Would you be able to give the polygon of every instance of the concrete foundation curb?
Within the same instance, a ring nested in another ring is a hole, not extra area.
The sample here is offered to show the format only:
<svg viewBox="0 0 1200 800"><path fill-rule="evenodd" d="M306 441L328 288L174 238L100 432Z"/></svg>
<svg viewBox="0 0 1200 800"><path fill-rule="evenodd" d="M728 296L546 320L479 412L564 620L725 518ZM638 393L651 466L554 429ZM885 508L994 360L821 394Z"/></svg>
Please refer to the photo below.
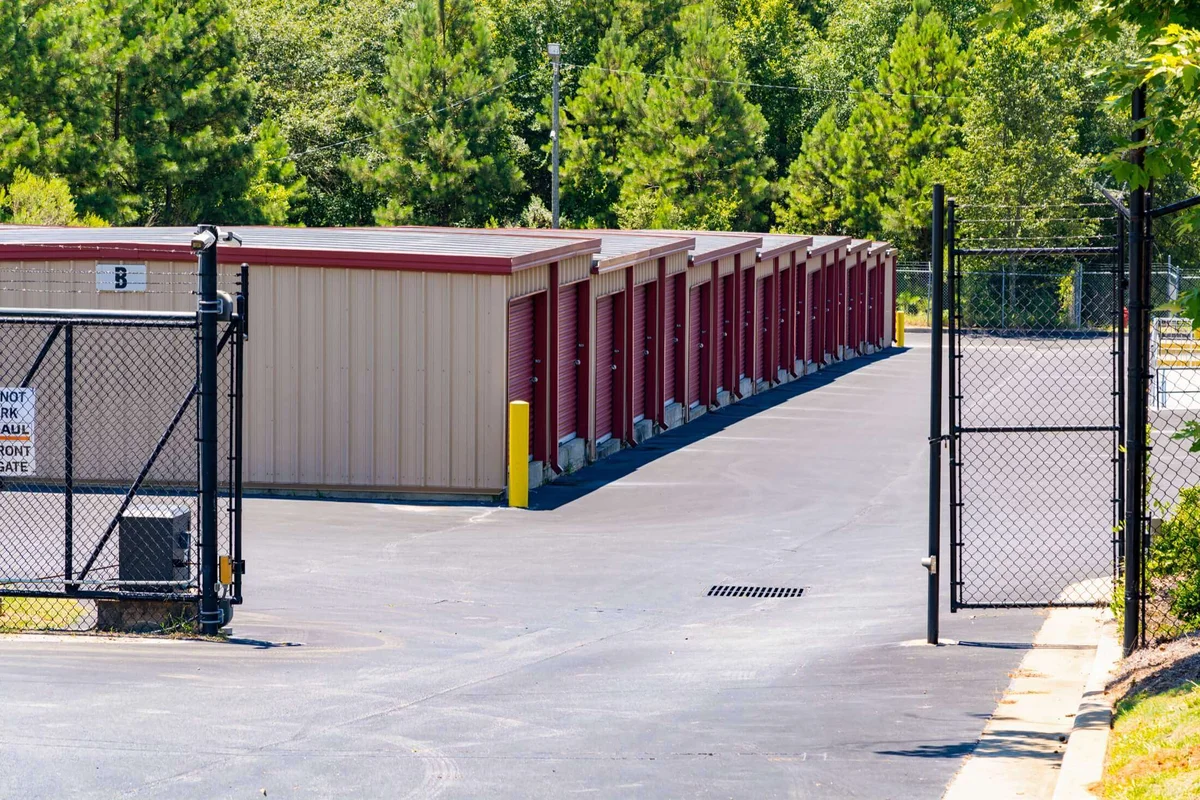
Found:
<svg viewBox="0 0 1200 800"><path fill-rule="evenodd" d="M1050 800L1056 790L1063 754L1093 670L1097 642L1105 639L1104 630L1112 624L1110 614L1095 608L1052 608L1017 669L1010 673L1011 681L982 732L972 752L947 789L943 800L1011 800L1015 798Z"/></svg>
<svg viewBox="0 0 1200 800"><path fill-rule="evenodd" d="M1096 796L1088 789L1102 779L1113 714L1112 699L1104 690L1120 656L1121 648L1118 641L1115 621L1109 620L1098 645L1093 665L1065 751L1053 800L1093 800Z"/></svg>

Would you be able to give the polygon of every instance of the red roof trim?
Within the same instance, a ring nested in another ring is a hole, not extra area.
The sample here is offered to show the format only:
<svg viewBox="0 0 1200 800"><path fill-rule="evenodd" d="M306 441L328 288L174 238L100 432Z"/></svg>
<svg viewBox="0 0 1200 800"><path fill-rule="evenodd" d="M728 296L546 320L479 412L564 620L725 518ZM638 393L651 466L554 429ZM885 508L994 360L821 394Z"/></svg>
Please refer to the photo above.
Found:
<svg viewBox="0 0 1200 800"><path fill-rule="evenodd" d="M219 250L219 262L229 264L251 263L256 265L348 267L352 268L463 273L506 274L560 260L565 257L591 254L586 245L599 240L582 240L580 246L566 245L517 257L433 254L414 254L355 251L245 247L226 247ZM126 243L99 244L0 244L0 260L35 260L98 259L191 261L196 257L188 246Z"/></svg>
<svg viewBox="0 0 1200 800"><path fill-rule="evenodd" d="M834 240L819 246L813 246L809 248L809 256L820 255L848 245L852 239L849 236L838 237Z"/></svg>
<svg viewBox="0 0 1200 800"><path fill-rule="evenodd" d="M813 240L813 236L796 236L792 242L773 248L765 248L759 251L758 256L758 260L762 261L783 255L788 252L795 251L806 251L809 246L811 246Z"/></svg>
<svg viewBox="0 0 1200 800"><path fill-rule="evenodd" d="M692 254L690 259L692 267L697 267L714 262L724 257L741 253L750 250L756 251L762 242L760 238L738 240L732 244L699 254Z"/></svg>

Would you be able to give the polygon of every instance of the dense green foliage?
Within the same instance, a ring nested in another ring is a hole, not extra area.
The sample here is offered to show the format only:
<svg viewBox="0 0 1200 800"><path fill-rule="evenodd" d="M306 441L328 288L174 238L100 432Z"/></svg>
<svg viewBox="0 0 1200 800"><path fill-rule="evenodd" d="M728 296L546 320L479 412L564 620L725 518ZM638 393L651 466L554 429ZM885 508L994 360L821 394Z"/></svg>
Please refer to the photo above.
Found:
<svg viewBox="0 0 1200 800"><path fill-rule="evenodd" d="M114 224L217 222L323 225L404 224L545 224L550 190L549 40L562 43L562 210L565 224L843 231L892 240L915 258L926 249L929 192L941 181L963 202L1026 204L1067 201L1103 183L1156 181L1157 200L1167 202L1195 192L1200 159L1200 5L1168 0L772 0L146 0L6 0L0 14L0 186L45 183L49 207ZM1127 93L1134 81L1147 81L1151 95L1146 168L1141 174L1121 158L1129 143ZM1195 232L1186 218L1159 227L1156 240L1185 263L1200 258ZM1032 214L1021 230L1061 236Z"/></svg>
<svg viewBox="0 0 1200 800"><path fill-rule="evenodd" d="M1181 490L1179 501L1170 517L1163 522L1158 534L1152 538L1147 572L1151 580L1162 579L1166 584L1172 614L1190 628L1200 625L1200 488L1193 487Z"/></svg>

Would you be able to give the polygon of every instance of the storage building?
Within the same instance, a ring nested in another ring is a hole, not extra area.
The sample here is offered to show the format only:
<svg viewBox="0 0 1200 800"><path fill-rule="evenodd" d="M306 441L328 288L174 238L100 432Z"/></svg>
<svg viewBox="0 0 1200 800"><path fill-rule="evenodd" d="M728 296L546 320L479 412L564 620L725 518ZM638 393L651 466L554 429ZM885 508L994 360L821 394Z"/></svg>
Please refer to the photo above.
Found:
<svg viewBox="0 0 1200 800"><path fill-rule="evenodd" d="M230 288L240 262L250 264L250 335L246 349L244 474L248 485L313 492L334 491L469 495L501 493L506 484L506 405L517 395L533 403L534 453L545 460L548 443L547 396L552 302L561 287L589 281L597 238L479 235L456 231L335 230L238 227L244 246L220 248L223 288ZM189 249L191 228L12 228L0 230L0 306L193 310L196 263ZM147 276L140 291L97 291L99 265L124 264Z"/></svg>
<svg viewBox="0 0 1200 800"><path fill-rule="evenodd" d="M843 237L677 231L474 230L438 228L304 229L238 227L244 245L221 247L222 288L231 289L240 263L250 264L250 336L247 344L245 465L247 486L305 493L496 496L506 488L507 404L514 399L530 402L530 477L532 486L716 409L858 352L874 352L892 339L895 252L886 244ZM188 228L80 229L0 227L0 306L156 310L194 310L195 269ZM96 276L119 264L145 281L123 291L101 291Z"/></svg>

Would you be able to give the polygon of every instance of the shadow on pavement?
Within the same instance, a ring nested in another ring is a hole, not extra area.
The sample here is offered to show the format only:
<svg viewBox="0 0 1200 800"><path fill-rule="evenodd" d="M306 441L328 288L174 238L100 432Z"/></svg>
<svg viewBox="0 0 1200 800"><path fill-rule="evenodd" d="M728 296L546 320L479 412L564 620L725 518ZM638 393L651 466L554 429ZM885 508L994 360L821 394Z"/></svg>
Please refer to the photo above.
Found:
<svg viewBox="0 0 1200 800"><path fill-rule="evenodd" d="M831 384L840 377L912 350L894 347L875 354L836 363L818 372L706 414L695 421L663 433L635 447L625 449L569 475L559 476L555 481L530 492L530 510L556 510L630 474L655 460L722 431L737 422L781 405L796 397Z"/></svg>
<svg viewBox="0 0 1200 800"><path fill-rule="evenodd" d="M1087 644L1043 644L1016 642L1002 642L964 641L960 640L956 644L961 647L968 647L1013 650L1031 650L1035 649L1048 650L1093 650L1096 646Z"/></svg>
<svg viewBox="0 0 1200 800"><path fill-rule="evenodd" d="M939 759L958 759L968 756L975 758L1025 758L1055 760L1062 758L1054 746L1066 740L1061 734L1036 731L1001 731L986 735L977 741L919 745L910 749L878 750L878 754L916 758Z"/></svg>

